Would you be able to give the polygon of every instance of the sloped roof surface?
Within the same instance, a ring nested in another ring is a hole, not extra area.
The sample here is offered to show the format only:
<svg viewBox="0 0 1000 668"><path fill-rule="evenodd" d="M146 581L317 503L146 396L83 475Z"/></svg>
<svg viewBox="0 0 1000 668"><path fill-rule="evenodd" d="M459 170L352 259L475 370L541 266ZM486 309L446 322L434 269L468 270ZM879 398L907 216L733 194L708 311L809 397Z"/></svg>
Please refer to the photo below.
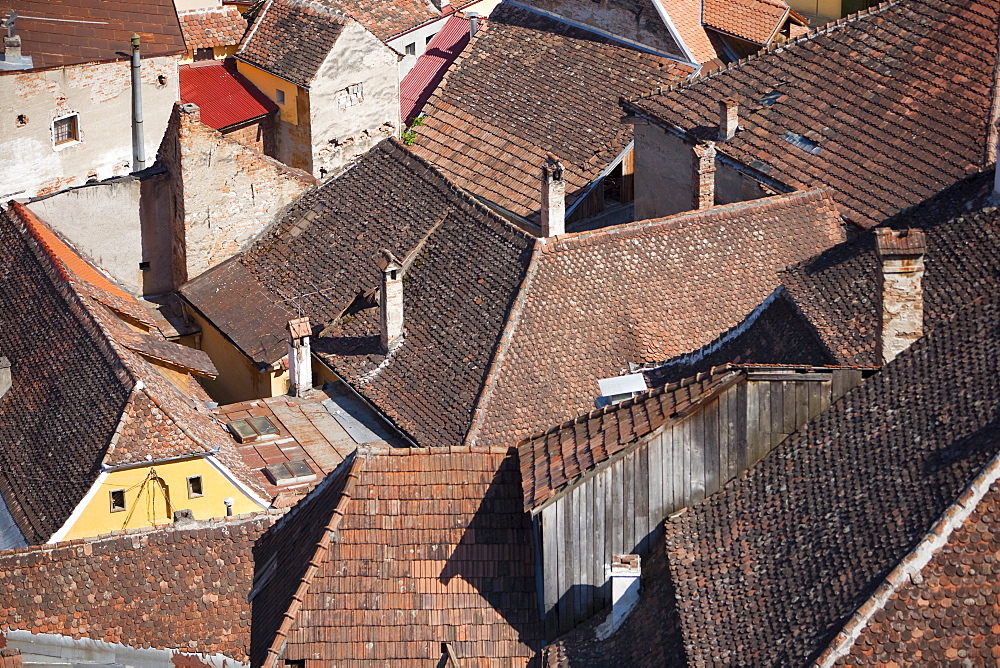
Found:
<svg viewBox="0 0 1000 668"><path fill-rule="evenodd" d="M743 476L666 525L669 571L676 588L687 658L691 663L802 665L818 654L844 623L1000 449L1000 384L995 381L1000 359L1000 309L995 299L984 298L962 309L953 319L941 323L901 355L779 446Z"/></svg>
<svg viewBox="0 0 1000 668"><path fill-rule="evenodd" d="M275 112L279 108L255 86L238 72L233 62L228 60L182 65L179 69L181 102L199 105L201 121L214 129L219 130Z"/></svg>
<svg viewBox="0 0 1000 668"><path fill-rule="evenodd" d="M523 295L514 309L518 314L501 366L492 374L487 403L479 403L482 419L477 442L493 445L515 443L522 437L572 418L595 405L599 379L619 375L630 364L665 359L700 347L740 321L778 286L778 270L843 238L839 217L831 199L825 191L811 191L597 230L549 239L540 247Z"/></svg>
<svg viewBox="0 0 1000 668"><path fill-rule="evenodd" d="M645 392L638 397L582 415L573 420L521 441L518 445L525 509L529 511L555 494L557 490L591 468L599 464L660 427L686 413L692 407L740 376L739 369L722 367L700 375Z"/></svg>
<svg viewBox="0 0 1000 668"><path fill-rule="evenodd" d="M964 661L973 665L991 665L999 659L1000 635L997 628L996 595L993 588L1000 579L1000 570L995 557L1000 548L1000 483L994 482L970 516L953 532L944 546L919 573L896 590L864 628L848 654L837 661L837 665L891 665L940 665Z"/></svg>
<svg viewBox="0 0 1000 668"><path fill-rule="evenodd" d="M126 535L110 535L0 553L0 629L65 635L133 646L222 654L242 662L248 658L250 607L247 598L252 586L254 567L252 549L254 542L275 522L279 512L198 522L187 528L166 528L133 531Z"/></svg>
<svg viewBox="0 0 1000 668"><path fill-rule="evenodd" d="M288 609L292 621L281 658L288 660L306 658L330 665L434 665L443 658L442 643L449 642L464 666L525 666L541 645L542 629L538 619L530 525L521 508L519 478L514 451L458 448L417 448L413 449L373 449L358 455L364 458L355 484L340 496L332 483L312 497L263 539L256 558L261 565L273 554L286 570L281 577L288 581L265 589L254 599L254 664L264 660L259 648L272 646L274 624L257 626L258 614L279 617ZM317 526L336 526L337 539L321 550L316 549ZM295 590L301 598L301 607L288 596Z"/></svg>
<svg viewBox="0 0 1000 668"><path fill-rule="evenodd" d="M967 202L984 204L992 189L993 170L962 181L923 204L888 221L890 227L922 229L926 236L925 272L922 280L925 329L977 297L995 291L1000 284L1000 211L985 208L967 214ZM838 363L878 365L877 344L880 330L882 282L880 264L875 248L874 232L870 231L849 242L839 245L784 272L780 278L796 305L815 328Z"/></svg>
<svg viewBox="0 0 1000 668"><path fill-rule="evenodd" d="M837 22L788 44L661 94L635 99L629 106L700 138L715 139L719 101L729 96L740 99L740 130L732 140L718 146L719 151L780 182L798 188L828 184L848 219L867 228L900 210L928 198L946 186L989 165L996 158L987 146L988 120L993 99L1000 6L992 0L912 0L887 3L851 19Z"/></svg>
<svg viewBox="0 0 1000 668"><path fill-rule="evenodd" d="M667 5L668 14L682 41L698 64L703 64L719 60L724 53L719 37L707 30L702 21L702 0L671 0Z"/></svg>
<svg viewBox="0 0 1000 668"><path fill-rule="evenodd" d="M65 521L99 474L100 466L142 461L148 454L155 459L218 449L220 459L245 481L249 475L228 439L202 404L208 397L194 382L183 392L168 382L143 356L174 364L213 367L204 354L131 329L105 304L128 303L141 308L128 293L112 294L103 288L109 283L22 205L14 204L0 218L5 276L0 296L8 315L0 324L0 348L12 363L13 387L0 401L0 491L22 533L30 543L45 542ZM155 349L147 349L151 339L155 341Z"/></svg>
<svg viewBox="0 0 1000 668"><path fill-rule="evenodd" d="M408 125L418 115L429 98L443 78L447 69L461 53L470 40L470 27L469 20L463 16L454 15L449 18L427 46L426 50L417 60L413 67L400 82L401 120Z"/></svg>
<svg viewBox="0 0 1000 668"><path fill-rule="evenodd" d="M236 58L302 87L308 88L350 18L327 5L306 0L267 0L251 26Z"/></svg>
<svg viewBox="0 0 1000 668"><path fill-rule="evenodd" d="M703 23L710 27L762 45L768 44L771 38L782 25L790 10L787 4L782 0L704 0L702 14Z"/></svg>
<svg viewBox="0 0 1000 668"><path fill-rule="evenodd" d="M142 39L141 51L144 57L184 53L185 45L172 0L152 0L141 2L129 0L77 0L55 3L50 0L0 0L0 16L6 18L10 10L17 12L16 33L22 38L22 54L32 57L33 68L41 68L90 62L128 59L131 49L130 40L133 33L139 33Z"/></svg>
<svg viewBox="0 0 1000 668"><path fill-rule="evenodd" d="M206 8L179 12L178 16L187 50L204 48L231 46L239 44L247 28L247 23L235 5L227 5L220 7Z"/></svg>
<svg viewBox="0 0 1000 668"><path fill-rule="evenodd" d="M443 15L430 0L324 0L324 4L348 15L355 19L382 41L387 42L402 33ZM468 4L466 1L455 4Z"/></svg>
<svg viewBox="0 0 1000 668"><path fill-rule="evenodd" d="M620 123L621 109L617 101L620 95L634 95L658 85L673 83L691 71L672 60L641 52L530 11L501 4L447 73L445 79L424 108L424 125L418 129L414 152L439 167L457 186L522 217L534 216L540 207L541 167L548 152L556 155L566 166L567 208L582 194L582 189L596 178L628 146L632 138L631 126Z"/></svg>

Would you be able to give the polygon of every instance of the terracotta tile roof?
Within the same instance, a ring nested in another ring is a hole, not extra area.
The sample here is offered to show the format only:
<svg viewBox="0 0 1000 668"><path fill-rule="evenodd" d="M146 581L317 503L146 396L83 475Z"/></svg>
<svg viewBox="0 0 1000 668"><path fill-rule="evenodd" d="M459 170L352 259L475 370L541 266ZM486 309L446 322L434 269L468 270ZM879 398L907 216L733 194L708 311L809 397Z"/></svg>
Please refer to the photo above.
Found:
<svg viewBox="0 0 1000 668"><path fill-rule="evenodd" d="M1000 284L1000 213L992 209L967 211L986 204L992 188L993 170L962 181L928 201L887 221L889 227L922 229L926 237L925 272L922 280L925 328L950 315L956 307L997 289ZM868 231L852 241L839 245L784 272L781 279L795 305L816 330L838 363L870 365L880 363L876 353L881 321L881 270L874 244L874 231Z"/></svg>
<svg viewBox="0 0 1000 668"><path fill-rule="evenodd" d="M375 148L342 175L301 198L284 217L242 255L203 274L183 287L182 295L256 362L271 363L286 355L285 322L304 313L309 315L316 331L311 344L341 375L410 437L421 443L461 443L471 420L471 414L512 303L530 260L531 238L502 221L458 191L436 171L396 141L386 141ZM377 317L371 298L382 279L375 262L382 247L406 260L405 337L389 361L380 352ZM244 316L247 300L257 305L254 318Z"/></svg>
<svg viewBox="0 0 1000 668"><path fill-rule="evenodd" d="M7 316L0 323L0 348L12 363L13 387L0 401L0 490L23 537L31 543L44 542L62 525L96 479L101 467L131 462L218 450L218 457L245 481L250 477L232 445L203 404L209 397L193 383L182 392L165 379L147 360L146 356L181 366L211 366L203 354L133 329L104 303L117 301L142 309L135 300L107 291L104 279L92 268L85 272L82 260L24 207L16 203L0 215L0 252L7 272L0 295Z"/></svg>
<svg viewBox="0 0 1000 668"><path fill-rule="evenodd" d="M239 44L247 28L247 23L236 6L228 5L222 7L204 8L179 12L178 16L187 50L216 47L233 46Z"/></svg>
<svg viewBox="0 0 1000 668"><path fill-rule="evenodd" d="M996 595L992 590L1000 580L1000 572L995 557L1000 548L1000 483L993 482L966 518L925 566L906 578L874 614L846 655L837 660L837 665L922 665L966 662L973 665L991 665L1000 657L1000 635L997 628Z"/></svg>
<svg viewBox="0 0 1000 668"><path fill-rule="evenodd" d="M443 15L432 2L424 0L325 0L325 4L355 19L383 42L387 42L405 32L435 19L439 18ZM461 5L469 4L468 2L455 3Z"/></svg>
<svg viewBox="0 0 1000 668"><path fill-rule="evenodd" d="M741 131L731 140L717 146L719 152L776 181L795 188L826 185L833 188L847 218L867 228L898 211L926 199L945 186L992 163L995 155L987 146L990 108L997 94L994 75L997 58L996 37L1000 23L1000 7L991 0L916 0L884 3L867 12L833 24L788 43L660 94L632 100L626 106L684 131L691 137L709 137L718 125L718 102L725 97L739 98Z"/></svg>
<svg viewBox="0 0 1000 668"><path fill-rule="evenodd" d="M250 642L250 605L247 600L252 584L254 568L252 549L255 541L280 517L279 510L266 513L191 523L189 527L140 530L0 553L0 631L21 630L139 646L222 654L238 661L246 661Z"/></svg>
<svg viewBox="0 0 1000 668"><path fill-rule="evenodd" d="M703 0L702 19L705 25L717 30L763 45L768 45L776 32L782 27L790 12L789 6L782 0Z"/></svg>
<svg viewBox="0 0 1000 668"><path fill-rule="evenodd" d="M129 58L117 52L130 53L130 41L132 33L139 33L142 39L142 56L147 57L184 53L185 48L176 12L172 0L151 0L145 3L126 0L79 0L63 3L54 3L49 0L0 0L0 16L6 17L11 9L17 13L16 32L22 38L22 54L31 56L34 69L98 61L122 60Z"/></svg>
<svg viewBox="0 0 1000 668"><path fill-rule="evenodd" d="M671 20L685 46L694 58L696 62L703 65L714 61L719 63L725 54L720 39L705 27L702 21L702 8L703 0L671 0L668 6L668 11Z"/></svg>
<svg viewBox="0 0 1000 668"><path fill-rule="evenodd" d="M603 462L663 425L686 416L696 406L740 378L740 369L726 365L703 374L645 392L633 399L595 410L519 442L518 446L525 511L529 511L556 494L558 490L586 471Z"/></svg>
<svg viewBox="0 0 1000 668"><path fill-rule="evenodd" d="M350 18L326 5L306 0L267 0L249 29L237 55L238 59L304 88L308 88Z"/></svg>
<svg viewBox="0 0 1000 668"><path fill-rule="evenodd" d="M1000 449L1000 384L995 381L1000 357L1000 306L992 295L962 308L951 320L941 322L902 354L768 454L758 465L719 492L666 524L670 577L676 589L687 659L690 663L796 665L810 663L943 514ZM907 628L919 628L919 607L908 614Z"/></svg>
<svg viewBox="0 0 1000 668"><path fill-rule="evenodd" d="M421 111L424 105L442 80L448 68L460 54L470 40L469 20L463 16L452 15L427 46L426 50L417 60L413 67L400 82L400 98L401 106L400 117L404 123L409 124Z"/></svg>
<svg viewBox="0 0 1000 668"><path fill-rule="evenodd" d="M540 243L528 280L515 309L498 362L477 411L476 442L492 445L512 444L531 433L572 418L595 405L599 379L618 375L633 363L661 360L698 348L737 323L779 285L776 271L843 238L839 216L827 192L810 191L598 230L594 232L570 234Z"/></svg>
<svg viewBox="0 0 1000 668"><path fill-rule="evenodd" d="M259 571L272 559L283 566L255 597L251 659L254 665L274 666L278 659L293 660L305 658L331 665L391 664L396 665L433 665L443 657L442 643L449 642L464 666L525 666L538 651L542 636L537 610L530 525L521 508L516 458L509 449L417 448L413 449L374 449L360 454L355 464L321 486L263 538L255 553Z"/></svg>
<svg viewBox="0 0 1000 668"><path fill-rule="evenodd" d="M202 122L217 130L223 130L231 126L258 118L277 111L278 107L255 86L237 71L234 63L228 59L222 63L214 61L181 66L179 70L181 102L199 105Z"/></svg>
<svg viewBox="0 0 1000 668"><path fill-rule="evenodd" d="M580 196L584 188L627 148L632 138L631 126L620 123L621 110L616 101L619 95L634 95L653 86L677 81L692 70L676 61L641 52L532 12L501 4L449 71L424 108L424 125L419 128L413 151L442 170L456 185L521 217L535 216L540 206L540 169L548 152L557 155L566 166L567 208Z"/></svg>

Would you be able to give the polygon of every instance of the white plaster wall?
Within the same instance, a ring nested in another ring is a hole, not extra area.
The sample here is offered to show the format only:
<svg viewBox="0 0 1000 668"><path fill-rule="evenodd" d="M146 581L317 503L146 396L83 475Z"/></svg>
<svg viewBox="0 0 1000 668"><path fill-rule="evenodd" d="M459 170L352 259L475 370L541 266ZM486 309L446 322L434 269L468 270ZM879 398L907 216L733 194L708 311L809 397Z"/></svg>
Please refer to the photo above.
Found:
<svg viewBox="0 0 1000 668"><path fill-rule="evenodd" d="M386 43L403 57L399 62L399 78L402 79L412 68L415 64L417 59L426 52L427 40L439 32L443 27L448 17L443 17L431 23L420 27L391 40ZM415 43L415 55L406 55L405 46L410 43Z"/></svg>
<svg viewBox="0 0 1000 668"><path fill-rule="evenodd" d="M311 132L313 151L313 174L319 178L330 176L356 156L362 154L384 138L399 135L399 73L397 56L394 51L353 20L344 30L319 71L309 90ZM357 82L363 86L363 102L343 109L338 104L338 92Z"/></svg>
<svg viewBox="0 0 1000 668"><path fill-rule="evenodd" d="M131 130L131 78L129 62L85 64L45 70L0 72L0 201L49 193L86 182L90 176L102 179L129 173L132 165ZM179 91L176 56L143 59L142 84L144 131L147 165L151 165ZM72 113L79 114L80 142L54 147L52 137L52 120ZM18 124L18 115L27 117L27 124ZM159 83L158 76L164 76L164 84Z"/></svg>

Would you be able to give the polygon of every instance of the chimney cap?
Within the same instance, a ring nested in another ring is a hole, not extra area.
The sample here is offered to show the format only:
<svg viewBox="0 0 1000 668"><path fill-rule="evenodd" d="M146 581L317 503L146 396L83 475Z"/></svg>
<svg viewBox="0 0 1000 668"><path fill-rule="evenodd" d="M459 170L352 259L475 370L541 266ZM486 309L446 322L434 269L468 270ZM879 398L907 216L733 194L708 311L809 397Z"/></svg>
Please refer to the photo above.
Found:
<svg viewBox="0 0 1000 668"><path fill-rule="evenodd" d="M287 321L287 328L291 337L296 339L310 336L312 334L309 316L297 318Z"/></svg>
<svg viewBox="0 0 1000 668"><path fill-rule="evenodd" d="M875 233L877 250L880 256L909 257L922 256L926 251L926 239L925 234L922 230L914 229L904 229L876 228Z"/></svg>
<svg viewBox="0 0 1000 668"><path fill-rule="evenodd" d="M641 568L641 557L636 554L627 554L623 555L613 555L612 560L611 568L612 574L629 575L639 575Z"/></svg>
<svg viewBox="0 0 1000 668"><path fill-rule="evenodd" d="M392 252L386 249L382 249L380 252L380 257L377 264L379 268L382 272L387 272L394 269L397 270L402 269L402 265Z"/></svg>

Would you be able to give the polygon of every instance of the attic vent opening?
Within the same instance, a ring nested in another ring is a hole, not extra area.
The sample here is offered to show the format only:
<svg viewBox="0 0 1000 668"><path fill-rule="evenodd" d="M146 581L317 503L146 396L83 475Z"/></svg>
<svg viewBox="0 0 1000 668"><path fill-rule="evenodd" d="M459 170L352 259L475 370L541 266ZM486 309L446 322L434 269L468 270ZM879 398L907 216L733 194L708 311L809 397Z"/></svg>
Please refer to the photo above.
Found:
<svg viewBox="0 0 1000 668"><path fill-rule="evenodd" d="M252 442L264 437L274 437L279 435L279 431L270 421L267 417L251 417L251 418L236 420L227 424L228 429L239 443Z"/></svg>
<svg viewBox="0 0 1000 668"><path fill-rule="evenodd" d="M316 474L308 464L302 460L285 462L268 465L265 469L266 474L273 484L281 486L290 485L313 481L317 478Z"/></svg>
<svg viewBox="0 0 1000 668"><path fill-rule="evenodd" d="M818 154L822 149L817 142L791 131L786 131L783 137L784 140L801 149L814 155Z"/></svg>
<svg viewBox="0 0 1000 668"><path fill-rule="evenodd" d="M762 106L769 107L776 103L784 94L780 91L776 90L772 90L760 98L759 102Z"/></svg>

